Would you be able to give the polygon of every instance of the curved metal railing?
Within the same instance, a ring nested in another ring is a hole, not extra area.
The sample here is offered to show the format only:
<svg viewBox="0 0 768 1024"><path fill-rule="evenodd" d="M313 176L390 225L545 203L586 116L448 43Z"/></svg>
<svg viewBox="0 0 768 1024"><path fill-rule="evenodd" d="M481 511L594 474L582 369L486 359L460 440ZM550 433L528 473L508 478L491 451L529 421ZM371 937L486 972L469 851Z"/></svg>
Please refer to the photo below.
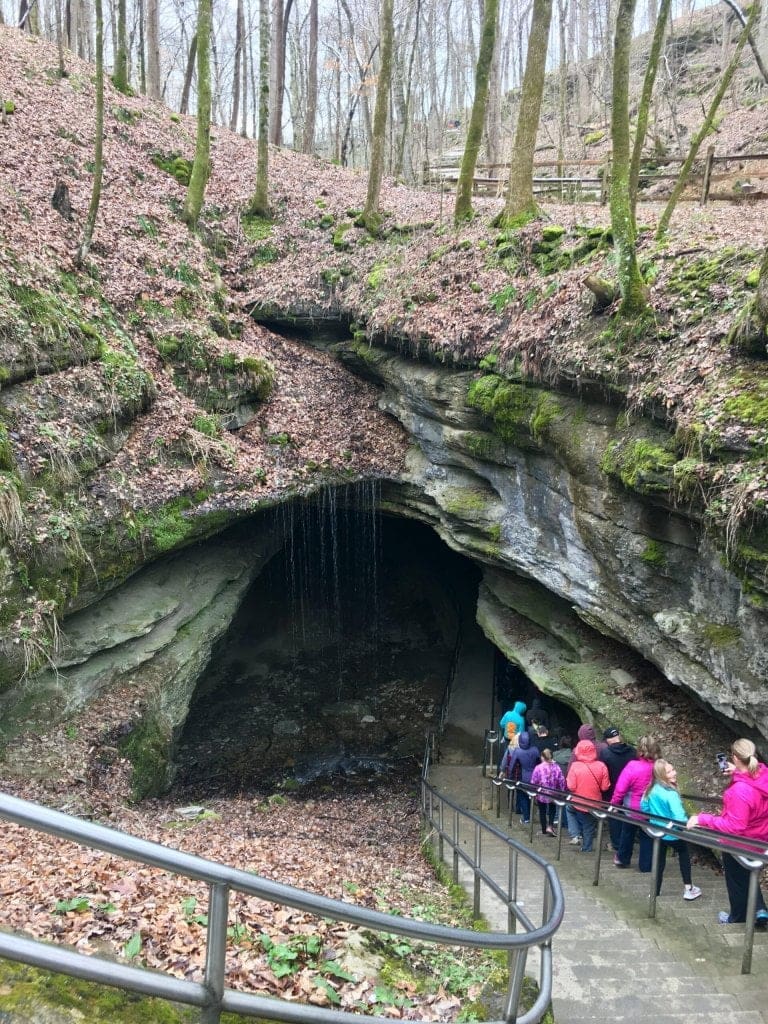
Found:
<svg viewBox="0 0 768 1024"><path fill-rule="evenodd" d="M511 795L518 788L533 798L537 795L548 796L561 810L561 816L566 805L574 805L578 810L587 811L599 821L594 844L595 855L593 886L599 885L605 821L610 819L629 824L645 832L653 840L653 855L650 879L656 879L660 844L664 837L671 835L694 845L733 856L750 874L746 914L745 937L741 973L746 974L751 971L757 897L761 872L768 864L768 843L727 833L723 833L703 828L687 829L686 823L672 819L668 820L636 810L602 801L593 801L567 792L505 779L491 778L491 806L495 805L497 818L501 816L501 793L503 788L510 794L508 826L514 813ZM652 883L648 906L648 917L654 917L656 909L656 887ZM563 829L562 824L558 832L556 861L561 859ZM534 815L531 807L529 838L532 842L534 831Z"/></svg>
<svg viewBox="0 0 768 1024"><path fill-rule="evenodd" d="M0 818L92 848L206 883L209 888L205 970L202 982L189 981L136 966L109 961L10 933L0 932L0 957L104 984L201 1008L201 1024L219 1024L222 1011L297 1024L349 1024L350 1015L342 1011L284 1001L226 988L225 981L229 893L234 890L312 914L352 923L376 931L405 935L415 939L453 946L508 950L525 969L523 952L535 944L549 952L549 942L563 915L563 899L554 869L522 848L516 851L544 867L548 878L545 922L536 928L510 899L507 904L527 932L523 935L452 928L387 914L317 895L124 833L7 795L0 793ZM511 994L520 990L514 977L504 1009L503 1023L535 1024L546 1008L542 994L531 1011L517 1018L517 1002L512 1003ZM374 1024L387 1024L389 1017L356 1014L354 1018ZM548 1003L551 990L551 963L548 952L544 991ZM425 780L423 790L430 802L439 799ZM439 798L441 808L446 805L445 798Z"/></svg>

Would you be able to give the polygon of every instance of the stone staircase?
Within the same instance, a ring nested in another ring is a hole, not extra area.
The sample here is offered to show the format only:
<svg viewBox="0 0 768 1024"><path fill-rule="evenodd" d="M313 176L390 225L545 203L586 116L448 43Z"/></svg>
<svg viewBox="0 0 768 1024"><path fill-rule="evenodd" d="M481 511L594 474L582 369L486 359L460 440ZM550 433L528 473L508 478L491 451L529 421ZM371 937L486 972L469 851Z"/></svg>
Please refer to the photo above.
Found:
<svg viewBox="0 0 768 1024"><path fill-rule="evenodd" d="M648 1021L654 1024L707 1024L726 1020L730 1024L768 1024L768 934L756 932L751 975L741 975L744 927L718 925L717 911L728 907L723 878L709 866L697 863L694 855L693 878L704 894L691 903L682 900L683 887L676 859L668 858L662 892L657 902L655 920L647 917L650 876L632 870L619 871L612 866L612 855L604 851L599 886L593 886L594 854L584 855L564 837L560 862L556 861L557 840L534 833L533 848L556 865L565 895L565 917L553 943L554 959L553 1008L557 1024ZM481 786L488 786L478 766L439 765L432 769L430 781L442 792L469 809L481 814ZM521 861L519 896L529 907L539 907L541 898L540 878ZM484 891L480 908L494 929L506 928L506 912L495 898ZM483 866L503 883L507 877L507 856L500 848L483 853ZM529 831L513 816L510 835L527 844ZM483 812L489 821L508 831L504 808L498 820L493 812ZM471 875L467 869L460 880L471 889Z"/></svg>

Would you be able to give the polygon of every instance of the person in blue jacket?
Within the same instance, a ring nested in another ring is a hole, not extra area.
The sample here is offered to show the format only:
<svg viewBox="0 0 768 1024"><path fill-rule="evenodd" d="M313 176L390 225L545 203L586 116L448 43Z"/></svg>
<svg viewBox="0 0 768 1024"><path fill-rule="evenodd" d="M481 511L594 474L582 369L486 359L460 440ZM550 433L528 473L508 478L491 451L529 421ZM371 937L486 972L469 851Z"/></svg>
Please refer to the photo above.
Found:
<svg viewBox="0 0 768 1024"><path fill-rule="evenodd" d="M526 727L525 722L525 713L527 708L526 704L521 701L517 701L514 705L512 709L503 714L499 722L500 733L499 756L499 770L505 751L509 745L508 724L513 723L515 727L514 733L516 738L512 746L516 746L520 736Z"/></svg>
<svg viewBox="0 0 768 1024"><path fill-rule="evenodd" d="M660 827L667 827L671 821L680 824L687 823L688 815L684 808L677 786L677 773L675 768L663 758L659 758L654 763L651 780L642 797L640 807L643 812L652 816L651 824ZM660 893L668 849L676 848L681 875L684 883L683 899L689 901L697 899L701 894L701 889L692 884L691 865L689 847L685 841L673 835L664 835L660 844L656 889L656 896Z"/></svg>

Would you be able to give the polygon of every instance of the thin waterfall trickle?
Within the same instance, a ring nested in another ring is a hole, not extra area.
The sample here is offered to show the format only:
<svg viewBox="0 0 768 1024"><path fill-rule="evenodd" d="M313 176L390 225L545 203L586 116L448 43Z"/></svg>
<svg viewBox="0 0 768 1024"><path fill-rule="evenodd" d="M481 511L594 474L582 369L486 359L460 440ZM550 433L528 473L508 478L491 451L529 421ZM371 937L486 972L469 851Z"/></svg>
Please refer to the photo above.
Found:
<svg viewBox="0 0 768 1024"><path fill-rule="evenodd" d="M361 634L365 637L372 673L376 673L380 607L379 578L382 555L380 519L380 481L366 479L341 486L326 484L310 497L280 504L275 511L281 536L284 573L292 611L291 633L295 659L302 650L327 647L334 648L337 674L337 700L358 696L356 679L348 679L348 653Z"/></svg>

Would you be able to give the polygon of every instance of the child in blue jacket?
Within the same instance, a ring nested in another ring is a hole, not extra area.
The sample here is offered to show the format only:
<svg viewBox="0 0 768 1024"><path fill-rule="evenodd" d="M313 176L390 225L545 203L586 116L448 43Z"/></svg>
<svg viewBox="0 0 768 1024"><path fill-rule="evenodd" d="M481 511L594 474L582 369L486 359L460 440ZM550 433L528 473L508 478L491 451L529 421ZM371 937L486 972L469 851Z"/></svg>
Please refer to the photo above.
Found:
<svg viewBox="0 0 768 1024"><path fill-rule="evenodd" d="M653 816L651 824L660 827L667 827L672 821L679 824L687 822L687 816L677 786L677 773L675 768L663 758L659 758L654 763L651 781L644 793L641 802L641 811ZM684 883L683 900L696 900L701 894L701 889L692 884L691 867L689 847L685 841L673 835L664 835L661 840L659 853L658 872L656 880L656 896L660 894L668 849L674 848L677 852L681 875Z"/></svg>

